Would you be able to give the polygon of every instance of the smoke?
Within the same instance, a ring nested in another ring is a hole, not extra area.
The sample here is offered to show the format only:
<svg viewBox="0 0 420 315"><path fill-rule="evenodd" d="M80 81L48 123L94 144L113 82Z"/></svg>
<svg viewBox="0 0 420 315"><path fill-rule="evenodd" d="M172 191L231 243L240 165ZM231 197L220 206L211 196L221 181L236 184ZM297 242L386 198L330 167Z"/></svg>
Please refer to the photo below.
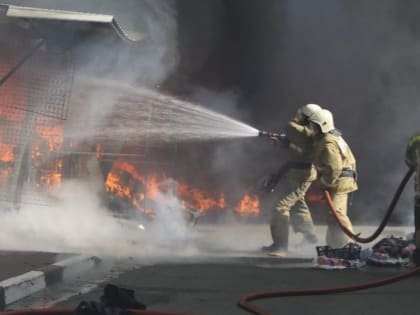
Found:
<svg viewBox="0 0 420 315"><path fill-rule="evenodd" d="M86 253L102 255L120 256L148 256L154 253L159 253L159 249L163 247L170 252L169 248L179 246L180 243L184 244L195 237L193 232L191 232L182 216L182 207L171 191L157 197L155 202L156 218L152 223L147 221L138 214L138 218L125 219L116 217L101 205L101 198L95 193L102 183L96 182L67 181L63 183L61 189L38 198L43 201L44 206L26 204L18 211L1 212L1 217L4 235L0 242L0 248L6 250L21 250L44 251L67 253ZM143 225L145 229L141 229L138 225Z"/></svg>
<svg viewBox="0 0 420 315"><path fill-rule="evenodd" d="M317 3L306 1L284 1L282 5L272 5L271 19L283 15L286 22L278 24L279 39L271 47L279 50L280 54L278 58L273 59L274 69L267 79L274 83L277 75L282 83L282 90L279 95L273 91L274 95L281 99L287 96L291 103L300 104L312 99L331 110L335 114L337 128L344 130L344 135L355 153L358 162L360 189L355 196L355 206L351 212L365 223L371 219L376 222L381 217L406 169L403 161L406 142L410 134L418 128L418 119L420 115L420 108L416 103L420 95L417 87L420 71L417 61L419 48L418 31L414 27L417 23L412 17L411 10L418 10L419 6L414 1L403 7L398 1L370 2L361 1L345 2L327 0ZM402 209L407 210L407 196L403 202Z"/></svg>
<svg viewBox="0 0 420 315"><path fill-rule="evenodd" d="M243 196L245 192L255 192L255 187L259 179L266 174L268 165L254 165L254 168L259 168L261 173L247 171L250 167L250 161L255 162L262 152L271 151L271 147L256 137L248 139L235 139L235 141L213 142L207 145L208 149L208 153L206 159L211 174L210 178L216 178L215 182L219 182L219 188L228 194L227 198L234 204L238 201L234 198L239 198ZM217 91L204 88L205 87L193 87L190 97L193 101L213 110L244 122L248 122L252 121L251 111L245 107L241 107L241 95L239 91L233 89ZM195 152L194 159L204 159L200 156L200 152ZM220 182L220 178L223 178L223 182ZM229 173L228 177L224 176Z"/></svg>
<svg viewBox="0 0 420 315"><path fill-rule="evenodd" d="M355 195L351 216L357 223L378 222L385 210L406 170L403 160L406 142L410 134L417 130L420 114L418 82L420 75L418 60L420 30L417 18L420 6L416 1L401 2L397 0L375 1L351 1L325 0L321 1L299 0L265 1L261 3L249 0L239 2L226 0L222 7L215 4L216 16L224 16L223 45L217 50L217 42L207 50L215 50L200 69L202 75L196 80L205 86L217 85L213 82L222 82L225 89L234 88L240 96L241 111L245 108L250 112L251 124L263 129L280 131L298 107L306 103L318 103L334 112L337 127L342 130L356 157L358 164L360 189ZM412 194L409 188L403 197L394 222L405 223L403 217L410 217L403 213L412 207ZM280 164L279 155L273 151L254 160ZM253 160L253 156L244 155L241 160L244 164ZM229 160L231 152L227 149L225 155L220 156L219 160ZM258 172L259 168L248 167L249 172ZM208 27L202 26L202 32L206 33ZM214 75L210 78L206 77L208 72Z"/></svg>
<svg viewBox="0 0 420 315"><path fill-rule="evenodd" d="M178 63L178 49L177 44L178 32L175 1L171 0L123 0L119 1L105 0L87 0L65 1L43 0L38 1L22 0L9 0L4 3L40 8L113 15L121 27L128 33L141 33L147 36L145 40L132 44L125 42L121 39L116 40L114 36L102 37L100 31L87 37L82 32L76 40L73 33L69 33L66 29L58 27L54 32L62 32L57 36L64 43L68 40L72 40L69 49L76 66L76 73L96 77L125 80L127 82L151 86L157 86L173 72ZM45 28L47 32L52 30Z"/></svg>
<svg viewBox="0 0 420 315"><path fill-rule="evenodd" d="M100 41L96 43L91 39L76 46L73 52L78 72L84 75L113 79L119 79L129 83L157 87L175 70L178 64L177 27L175 2L162 0L154 1L150 0L140 1L102 1L100 8L95 8L95 12L113 14L122 27L129 31L146 34L146 39L134 44L129 44L121 41Z"/></svg>
<svg viewBox="0 0 420 315"><path fill-rule="evenodd" d="M44 206L24 204L20 210L0 213L3 236L0 240L0 250L56 252L61 253L82 253L107 257L136 257L143 260L155 260L182 257L201 257L216 254L240 255L246 252L253 253L268 238L250 225L245 230L236 222L214 228L203 226L196 228L189 225L180 201L174 193L175 182L170 179L160 185L161 189L152 204L156 215L152 221L135 212L126 218L127 213L112 213L102 205L102 197L96 192L101 183L96 181L65 181L59 190L43 194L37 199L43 201Z"/></svg>
<svg viewBox="0 0 420 315"><path fill-rule="evenodd" d="M122 78L132 83L158 86L177 68L176 74L164 83L175 92L243 120L262 129L280 131L299 106L309 102L318 103L334 112L337 127L342 130L358 161L360 190L355 194L351 217L363 223L370 219L376 222L383 212L406 169L403 162L406 139L417 128L420 108L416 103L420 96L417 86L420 70L417 60L420 47L417 17L420 7L417 1L384 0L380 2L324 0L315 2L310 0L254 1L137 1L36 1L46 7L112 14L128 29L139 31L145 30L150 37L136 48L125 49L113 42L92 47L83 43L77 47L77 68L90 75ZM196 164L208 166L219 175L231 170L228 187L242 185L242 175L255 178L267 172L268 166L281 164L281 154L262 145L248 143L219 146L207 156L207 164L195 153L191 155L198 158ZM411 193L407 191L399 208L404 211L412 206ZM197 85L213 90L235 92L205 92L195 89ZM32 5L36 2L20 0L8 2ZM112 97L106 96L106 106ZM97 106L99 113L101 101L97 101Z"/></svg>

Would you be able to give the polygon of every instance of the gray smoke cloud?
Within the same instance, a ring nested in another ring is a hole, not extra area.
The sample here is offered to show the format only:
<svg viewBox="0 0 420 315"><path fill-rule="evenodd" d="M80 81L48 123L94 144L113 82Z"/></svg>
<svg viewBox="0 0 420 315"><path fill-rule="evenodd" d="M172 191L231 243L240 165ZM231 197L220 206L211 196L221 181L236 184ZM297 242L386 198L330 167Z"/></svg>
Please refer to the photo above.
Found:
<svg viewBox="0 0 420 315"><path fill-rule="evenodd" d="M197 237L195 231L189 228L183 217L181 204L171 190L160 193L156 198L155 209L156 217L153 222L149 222L140 216L126 219L115 216L107 209L102 206L102 197L96 192L101 185L102 181L65 181L60 189L39 193L38 199L42 204L24 204L19 211L0 212L6 236L0 242L0 249L5 250L25 250L46 251L66 253L86 253L102 255L137 256L146 257L170 252L173 248L177 247L181 255L189 251L180 251L178 247L193 240Z"/></svg>
<svg viewBox="0 0 420 315"><path fill-rule="evenodd" d="M273 6L273 16L283 15L286 19L286 23L279 23L278 30L281 34L278 42L281 47L276 69L270 78L279 75L282 79L284 94L290 94L297 104L311 99L332 110L335 116L337 128L342 129L357 158L360 178L360 191L356 193L355 205L353 212L362 222L379 220L382 215L406 169L403 161L406 142L409 135L417 129L420 115L420 106L416 105L420 95L416 87L420 72L417 61L417 53L420 47L414 19L410 20L411 10L418 10L419 5L414 2L402 6L398 1L376 1L372 2L358 1L347 2L327 0L315 3L308 1L284 1L283 5ZM411 194L407 193L400 208L406 211L409 207Z"/></svg>
<svg viewBox="0 0 420 315"><path fill-rule="evenodd" d="M333 111L337 127L343 131L358 160L360 190L356 193L351 216L363 224L366 220L378 221L406 169L402 161L407 137L417 129L420 107L416 104L419 97L417 84L420 74L420 67L417 61L420 29L417 20L420 5L415 1L383 0L379 1L299 0L268 0L263 3L251 0L235 1L116 1L49 1L36 2L55 9L84 10L91 12L114 14L126 29L146 29L150 37L136 55L117 48L116 58L103 57L103 51L89 51L95 57L92 63L80 63L90 73L109 74L126 78L130 81L147 85L157 85L180 64L177 75L170 85L176 93L186 96L264 129L280 131L299 106L309 102L319 103ZM245 169L255 177L267 171L266 165L280 164L279 154L260 145L241 146L228 149L220 145L209 164L222 174L225 169L235 170L231 186L235 185L234 177ZM236 108L229 105L218 106L218 96L188 89L198 85L205 86L209 89L235 90L235 97L227 96L228 101L237 104ZM410 186L403 198L396 221L406 217L411 221L408 209L413 206ZM134 7L141 11L141 19L126 19L123 15L135 12ZM9 1L33 6L35 1ZM127 59L131 69L121 68ZM264 166L254 167L257 161L264 161ZM238 162L233 165L227 162L234 159ZM181 60L176 53L179 45Z"/></svg>
<svg viewBox="0 0 420 315"><path fill-rule="evenodd" d="M133 83L151 86L159 85L176 67L178 63L176 10L175 1L169 0L125 0L121 1L99 0L56 1L52 0L33 1L23 0L10 0L4 2L10 4L50 9L113 15L119 24L125 31L146 34L146 38L139 43L134 44L102 38L96 42L94 38L78 41L71 46L72 53L77 73L87 75L121 79ZM68 34L58 34L63 40Z"/></svg>
<svg viewBox="0 0 420 315"><path fill-rule="evenodd" d="M216 143L209 143L210 150L208 156L211 177L216 177L216 181L220 182L219 188L226 193L233 203L236 198L242 198L244 194L255 188L258 179L263 175L266 170L262 166L260 169L261 175L255 172L248 172L250 161L257 151L265 151L264 144L261 140L254 137L249 139L238 139ZM250 122L252 119L250 108L240 108L241 97L241 92L233 89L217 91L204 88L205 87L194 87L190 96L193 101L213 110L244 122ZM254 168L260 168L257 164ZM195 158L199 159L199 155ZM223 182L219 180L223 178ZM229 176L224 176L229 173Z"/></svg>
<svg viewBox="0 0 420 315"><path fill-rule="evenodd" d="M265 1L261 3L245 0L240 3L225 0L224 7L213 6L219 10L218 16L226 16L222 51L229 51L217 61L225 66L218 80L228 76L230 80L224 85L237 86L242 104L251 111L252 123L262 129L274 129L280 131L298 107L307 103L318 103L334 112L337 128L342 130L358 161L360 190L355 194L351 216L358 223L379 222L406 170L404 163L404 152L407 139L419 127L420 107L417 103L420 95L417 87L420 76L420 68L417 60L420 28L416 17L420 9L420 4L415 1L402 2L395 0L376 1L302 0ZM393 218L394 222L411 223L412 193L412 183L410 183ZM252 155L243 158L272 161L280 157L271 151L270 155ZM207 70L214 69L217 62L209 62ZM230 151L226 152L225 160L229 159ZM252 172L258 172L259 168L254 167Z"/></svg>
<svg viewBox="0 0 420 315"><path fill-rule="evenodd" d="M83 253L105 257L135 257L144 261L148 260L159 261L172 261L182 257L208 257L215 254L241 255L240 250L252 252L262 242L266 242L266 236L258 229L250 233L248 229L243 229L237 224L221 226L215 230L207 226L197 228L188 224L180 201L175 194L175 182L169 178L162 186L154 202L155 219L150 221L141 216L122 217L110 211L101 205L103 199L96 192L102 182L93 180L89 181L74 180L64 182L61 189L40 193L38 198L44 205L24 204L19 211L0 211L4 235L0 242L0 250L57 252L62 253Z"/></svg>

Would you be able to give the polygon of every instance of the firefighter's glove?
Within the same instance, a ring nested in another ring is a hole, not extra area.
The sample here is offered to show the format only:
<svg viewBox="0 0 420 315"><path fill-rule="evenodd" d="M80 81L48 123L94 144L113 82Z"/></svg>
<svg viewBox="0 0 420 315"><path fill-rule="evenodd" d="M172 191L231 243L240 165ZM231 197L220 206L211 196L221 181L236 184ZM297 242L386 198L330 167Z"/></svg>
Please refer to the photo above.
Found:
<svg viewBox="0 0 420 315"><path fill-rule="evenodd" d="M282 133L280 134L274 133L270 133L269 135L269 139L271 140L273 144L280 144L281 146L281 147L285 148L289 147L290 142L286 135L287 134Z"/></svg>

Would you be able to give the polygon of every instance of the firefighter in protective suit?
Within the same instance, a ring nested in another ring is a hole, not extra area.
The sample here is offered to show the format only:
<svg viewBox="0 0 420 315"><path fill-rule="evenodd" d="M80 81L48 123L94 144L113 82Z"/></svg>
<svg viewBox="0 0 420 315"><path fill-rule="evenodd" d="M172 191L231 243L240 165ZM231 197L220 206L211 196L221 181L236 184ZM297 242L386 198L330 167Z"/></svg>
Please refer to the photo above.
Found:
<svg viewBox="0 0 420 315"><path fill-rule="evenodd" d="M409 168L415 171L415 185L414 208L415 237L416 249L413 256L416 266L420 266L420 131L412 136L409 140L407 145L405 157L405 162Z"/></svg>
<svg viewBox="0 0 420 315"><path fill-rule="evenodd" d="M341 222L352 232L352 224L347 214L349 194L357 190L356 162L353 154L349 146L343 138L341 132L335 129L333 115L329 110L324 109L314 113L309 119L311 128L315 134L314 139L315 153L313 162L318 172L321 188L329 191L334 205L338 212ZM327 224L326 243L333 248L339 248L344 246L351 241L341 230L332 214L328 209L327 218Z"/></svg>
<svg viewBox="0 0 420 315"><path fill-rule="evenodd" d="M312 243L317 243L317 238L314 229L312 217L305 199L306 193L312 183L316 178L316 170L312 164L313 152L313 133L309 128L309 124L308 117L317 111L321 110L321 107L315 104L308 104L299 108L294 118L287 124L285 135L285 139L288 151L289 159L281 168L278 173L278 178L282 180L276 192L280 197L273 210L270 225L270 230L273 243L268 246L264 246L262 250L273 256L286 256L288 250L289 236L289 222L292 225L294 232L303 234L305 241Z"/></svg>

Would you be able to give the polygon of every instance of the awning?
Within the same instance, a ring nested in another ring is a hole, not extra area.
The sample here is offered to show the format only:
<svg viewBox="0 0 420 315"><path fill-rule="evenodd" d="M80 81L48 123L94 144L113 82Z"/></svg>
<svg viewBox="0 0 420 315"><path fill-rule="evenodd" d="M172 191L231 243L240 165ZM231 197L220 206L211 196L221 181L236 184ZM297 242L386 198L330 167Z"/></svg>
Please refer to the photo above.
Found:
<svg viewBox="0 0 420 315"><path fill-rule="evenodd" d="M121 27L116 20L113 15L97 14L60 10L43 9L39 8L20 6L4 4L0 4L0 12L3 12L6 17L13 19L23 19L26 21L39 23L60 22L64 22L58 24L65 24L64 29L69 29L69 24L70 22L72 31L79 30L85 32L88 30L94 32L96 31L101 32L108 31L114 33L123 40L134 43L145 39L147 35L145 33L135 32L128 32Z"/></svg>

